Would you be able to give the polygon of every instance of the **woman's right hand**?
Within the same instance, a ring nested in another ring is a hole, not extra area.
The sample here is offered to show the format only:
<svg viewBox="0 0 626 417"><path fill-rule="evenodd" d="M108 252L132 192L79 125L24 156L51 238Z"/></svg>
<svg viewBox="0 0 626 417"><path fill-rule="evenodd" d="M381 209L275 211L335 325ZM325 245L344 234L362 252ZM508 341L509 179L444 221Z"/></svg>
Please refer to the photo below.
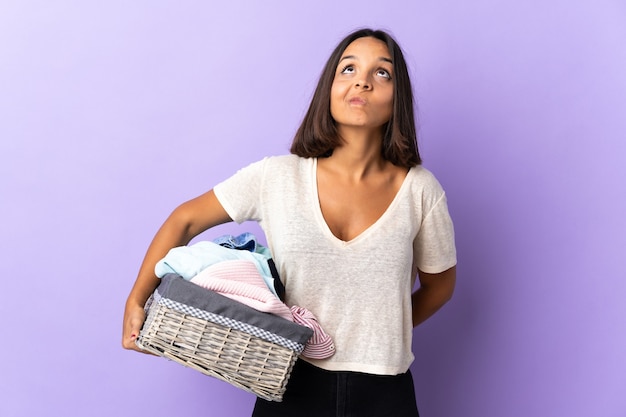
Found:
<svg viewBox="0 0 626 417"><path fill-rule="evenodd" d="M125 311L124 318L122 345L125 349L133 350L144 353L149 353L137 347L136 341L142 326L145 320L146 315L143 307L136 304L128 304Z"/></svg>

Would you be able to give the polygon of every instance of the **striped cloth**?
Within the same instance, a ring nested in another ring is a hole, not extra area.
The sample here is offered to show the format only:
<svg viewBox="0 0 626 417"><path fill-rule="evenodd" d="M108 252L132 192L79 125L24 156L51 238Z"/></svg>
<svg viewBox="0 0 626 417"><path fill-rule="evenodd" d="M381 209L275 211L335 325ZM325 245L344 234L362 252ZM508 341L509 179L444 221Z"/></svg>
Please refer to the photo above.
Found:
<svg viewBox="0 0 626 417"><path fill-rule="evenodd" d="M333 355L335 351L332 339L321 327L313 313L302 307L294 306L290 308L277 298L267 287L254 262L247 260L225 260L207 267L195 276L191 278L191 282L260 311L273 314L309 328L313 330L313 335L305 345L302 355L312 359L324 359Z"/></svg>
<svg viewBox="0 0 626 417"><path fill-rule="evenodd" d="M313 335L305 345L302 355L308 358L315 359L324 359L332 356L335 352L334 344L330 336L326 334L319 324L315 316L308 310L302 307L294 306L290 308L293 316L293 321L298 324L308 327L313 330Z"/></svg>

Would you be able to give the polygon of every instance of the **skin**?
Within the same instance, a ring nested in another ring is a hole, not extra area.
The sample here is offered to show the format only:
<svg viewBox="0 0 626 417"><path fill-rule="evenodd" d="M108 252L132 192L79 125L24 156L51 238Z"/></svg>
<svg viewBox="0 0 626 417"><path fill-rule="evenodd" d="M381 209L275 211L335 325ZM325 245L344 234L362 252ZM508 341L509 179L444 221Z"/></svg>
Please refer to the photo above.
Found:
<svg viewBox="0 0 626 417"><path fill-rule="evenodd" d="M154 274L154 268L157 262L164 257L171 248L188 244L192 238L211 227L227 222L232 221L211 190L204 194L177 207L166 220L155 236L141 265L138 276L126 302L123 326L122 344L124 348L144 352L136 346L135 342L145 318L143 307L147 299L157 286L159 280Z"/></svg>
<svg viewBox="0 0 626 417"><path fill-rule="evenodd" d="M397 193L408 171L383 159L380 151L384 126L391 117L393 105L393 65L386 44L374 38L358 38L346 48L338 65L331 90L331 113L337 124L338 133L343 140L343 145L335 149L331 157L319 159L317 177L320 205L327 224L336 237L345 241L351 241L373 224L385 211ZM204 194L177 207L166 220L155 236L148 250L126 303L123 326L122 344L124 348L140 351L135 342L145 317L143 306L160 281L153 273L156 264L171 248L188 244L193 237L214 226L232 221L211 190ZM431 275L418 270L420 286L412 295L413 307L412 314L414 327L431 316L451 298L455 285L456 267L440 273Z"/></svg>

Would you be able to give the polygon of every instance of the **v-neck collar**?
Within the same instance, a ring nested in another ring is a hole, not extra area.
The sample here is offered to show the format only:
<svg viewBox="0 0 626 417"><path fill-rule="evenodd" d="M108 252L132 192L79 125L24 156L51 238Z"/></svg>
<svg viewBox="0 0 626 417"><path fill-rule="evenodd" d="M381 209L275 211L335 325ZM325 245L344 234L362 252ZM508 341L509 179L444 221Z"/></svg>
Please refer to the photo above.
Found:
<svg viewBox="0 0 626 417"><path fill-rule="evenodd" d="M346 241L339 238L332 232L322 213L317 181L317 158L313 158L309 175L310 187L313 193L314 209L313 209L315 218L324 234L331 241L339 246L346 247L354 245L366 238L370 235L385 222L387 218L392 216L393 212L406 188L408 187L409 177L415 171L414 167L408 171L400 187L396 193L393 199L378 219L355 237L350 240Z"/></svg>

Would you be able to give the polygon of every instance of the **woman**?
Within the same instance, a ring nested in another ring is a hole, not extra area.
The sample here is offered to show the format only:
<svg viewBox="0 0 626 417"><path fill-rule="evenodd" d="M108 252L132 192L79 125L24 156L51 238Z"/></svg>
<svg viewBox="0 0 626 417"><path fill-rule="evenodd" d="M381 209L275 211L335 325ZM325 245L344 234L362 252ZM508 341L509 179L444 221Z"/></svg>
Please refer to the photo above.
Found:
<svg viewBox="0 0 626 417"><path fill-rule="evenodd" d="M295 366L282 403L257 400L253 416L418 416L410 367L414 358L411 351L412 329L436 312L453 295L456 259L453 229L442 188L432 174L422 167L416 142L412 91L404 58L398 45L386 32L363 29L350 34L338 45L325 66L307 114L293 141L290 155L268 158L246 167L210 191L176 208L160 229L149 248L125 308L123 347L138 350L134 343L144 319L143 305L158 283L153 267L172 247L185 245L195 236L213 226L230 221L257 220L262 227L286 290L286 304L305 307L314 313L335 344L336 352L330 359L300 359ZM412 293L417 276L421 285Z"/></svg>

